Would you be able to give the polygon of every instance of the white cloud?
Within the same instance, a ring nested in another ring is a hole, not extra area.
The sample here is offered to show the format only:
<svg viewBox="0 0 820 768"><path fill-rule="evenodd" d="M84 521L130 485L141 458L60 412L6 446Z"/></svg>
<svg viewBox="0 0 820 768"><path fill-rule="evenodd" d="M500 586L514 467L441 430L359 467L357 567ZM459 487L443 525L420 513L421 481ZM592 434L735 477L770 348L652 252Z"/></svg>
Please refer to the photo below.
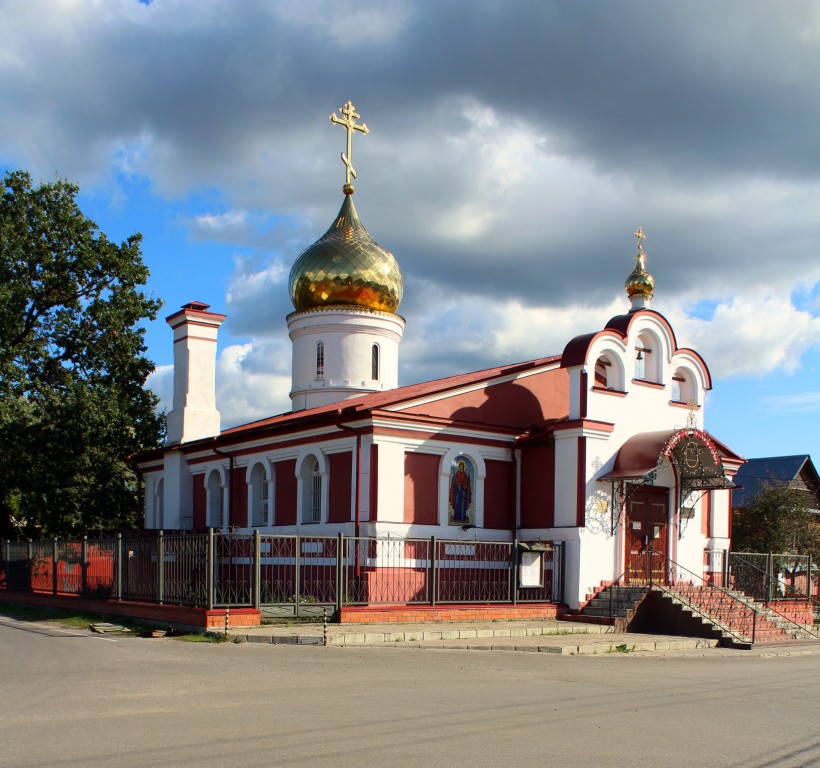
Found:
<svg viewBox="0 0 820 768"><path fill-rule="evenodd" d="M146 383L146 387L150 389L156 394L160 401L158 405L158 410L163 411L170 412L173 406L173 365L164 365L162 366L157 366L153 372L148 376Z"/></svg>
<svg viewBox="0 0 820 768"><path fill-rule="evenodd" d="M252 421L290 410L291 404L289 394L291 382L290 370L290 350L282 350L277 344L249 344L227 346L219 355L217 363L217 407L220 412L223 428Z"/></svg>
<svg viewBox="0 0 820 768"><path fill-rule="evenodd" d="M773 397L766 398L765 404L771 411L779 413L813 413L820 412L820 391L791 394L784 394Z"/></svg>
<svg viewBox="0 0 820 768"><path fill-rule="evenodd" d="M204 231L213 233L215 232L219 233L223 232L227 229L244 227L248 220L248 212L243 210L231 210L220 214L202 214L194 217L194 222L197 227Z"/></svg>
<svg viewBox="0 0 820 768"><path fill-rule="evenodd" d="M714 377L745 375L758 376L778 370L788 373L794 373L800 366L803 355L820 344L820 318L797 309L788 295L759 291L742 296L732 296L718 303L710 320L689 316L683 306L666 313L677 330L679 343L697 349L706 360Z"/></svg>

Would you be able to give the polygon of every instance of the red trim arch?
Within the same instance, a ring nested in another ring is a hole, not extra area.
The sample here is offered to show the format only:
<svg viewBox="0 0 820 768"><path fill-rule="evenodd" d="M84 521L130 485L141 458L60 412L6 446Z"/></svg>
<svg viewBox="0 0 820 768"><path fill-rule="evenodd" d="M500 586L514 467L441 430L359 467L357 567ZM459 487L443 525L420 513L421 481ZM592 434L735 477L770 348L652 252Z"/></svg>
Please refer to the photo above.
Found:
<svg viewBox="0 0 820 768"><path fill-rule="evenodd" d="M595 341L602 337L610 337L622 342L628 336L631 325L635 319L639 317L652 316L661 322L666 328L672 341L672 355L683 353L692 356L703 368L706 378L706 389L712 389L711 375L708 367L701 356L695 351L689 348L679 348L674 331L667 319L659 313L653 310L644 309L611 318L607 323L604 329L600 331L577 336L568 342L562 353L560 367L565 368L588 364L587 356L590 348Z"/></svg>

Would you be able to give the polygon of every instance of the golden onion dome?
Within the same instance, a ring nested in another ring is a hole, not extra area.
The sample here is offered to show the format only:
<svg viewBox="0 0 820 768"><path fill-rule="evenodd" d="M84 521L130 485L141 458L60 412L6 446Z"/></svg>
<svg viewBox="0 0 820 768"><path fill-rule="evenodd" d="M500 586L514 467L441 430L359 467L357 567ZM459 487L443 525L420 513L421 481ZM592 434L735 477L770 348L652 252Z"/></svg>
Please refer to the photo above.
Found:
<svg viewBox="0 0 820 768"><path fill-rule="evenodd" d="M625 286L627 294L631 299L634 296L644 296L651 299L653 295L655 284L654 277L645 269L645 254L643 250L642 242L645 237L642 229L640 227L635 234L638 239L638 250L636 266L625 282Z"/></svg>
<svg viewBox="0 0 820 768"><path fill-rule="evenodd" d="M342 306L350 306L395 313L399 306L403 293L403 278L397 261L393 255L374 240L361 223L352 200L352 185L346 185L344 202L334 223L323 236L300 254L290 272L291 301L296 311Z"/></svg>

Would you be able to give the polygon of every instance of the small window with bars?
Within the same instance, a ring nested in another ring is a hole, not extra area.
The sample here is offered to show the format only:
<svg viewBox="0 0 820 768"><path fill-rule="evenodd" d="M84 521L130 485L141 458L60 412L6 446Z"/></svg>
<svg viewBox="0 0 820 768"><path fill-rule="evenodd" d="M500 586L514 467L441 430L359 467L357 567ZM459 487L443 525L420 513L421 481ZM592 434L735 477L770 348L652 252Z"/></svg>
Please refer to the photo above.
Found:
<svg viewBox="0 0 820 768"><path fill-rule="evenodd" d="M374 380L378 380L380 376L380 350L378 344L373 344L372 349L372 353L371 368L372 366L371 377Z"/></svg>
<svg viewBox="0 0 820 768"><path fill-rule="evenodd" d="M314 465L312 475L312 490L310 510L310 518L308 522L315 523L319 523L321 519L322 480L318 459Z"/></svg>
<svg viewBox="0 0 820 768"><path fill-rule="evenodd" d="M321 341L317 343L316 350L316 379L323 379L324 375L324 345Z"/></svg>

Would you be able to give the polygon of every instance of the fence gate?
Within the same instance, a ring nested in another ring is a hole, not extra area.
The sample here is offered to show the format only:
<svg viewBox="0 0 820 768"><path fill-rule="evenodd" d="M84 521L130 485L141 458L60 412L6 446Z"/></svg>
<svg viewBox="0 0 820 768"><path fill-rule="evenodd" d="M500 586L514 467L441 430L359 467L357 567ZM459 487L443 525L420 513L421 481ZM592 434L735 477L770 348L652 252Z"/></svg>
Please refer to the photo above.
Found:
<svg viewBox="0 0 820 768"><path fill-rule="evenodd" d="M259 593L258 606L264 618L289 617L322 617L326 610L328 615L333 615L337 606L340 570L338 560L339 546L338 537L262 535L259 539L259 552L257 556Z"/></svg>

